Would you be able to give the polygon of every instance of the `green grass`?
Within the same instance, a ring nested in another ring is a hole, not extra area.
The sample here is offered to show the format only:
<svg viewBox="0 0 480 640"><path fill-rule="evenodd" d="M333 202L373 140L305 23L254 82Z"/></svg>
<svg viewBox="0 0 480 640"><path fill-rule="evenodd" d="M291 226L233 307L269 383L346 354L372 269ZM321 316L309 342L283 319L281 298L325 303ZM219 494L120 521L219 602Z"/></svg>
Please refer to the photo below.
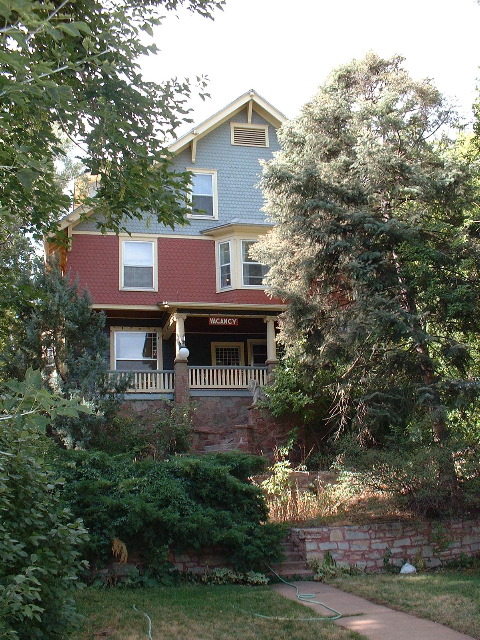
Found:
<svg viewBox="0 0 480 640"><path fill-rule="evenodd" d="M303 640L313 637L317 640L360 640L364 636L339 628L329 621L305 622L297 619L316 615L310 609L284 598L266 587L185 585L180 587L172 587L144 589L86 589L78 593L77 601L79 612L85 616L82 626L74 636L74 640L91 640L103 638L110 640L139 640L148 639L148 620L133 609L133 605L151 617L153 630L152 635L154 640ZM292 617L293 621L266 620L254 617L256 613L269 616Z"/></svg>
<svg viewBox="0 0 480 640"><path fill-rule="evenodd" d="M365 575L349 577L342 577L329 581L332 585L368 599L417 616L429 619L471 636L480 640L480 571L478 570L458 571L449 570L416 574L411 576L393 575Z"/></svg>

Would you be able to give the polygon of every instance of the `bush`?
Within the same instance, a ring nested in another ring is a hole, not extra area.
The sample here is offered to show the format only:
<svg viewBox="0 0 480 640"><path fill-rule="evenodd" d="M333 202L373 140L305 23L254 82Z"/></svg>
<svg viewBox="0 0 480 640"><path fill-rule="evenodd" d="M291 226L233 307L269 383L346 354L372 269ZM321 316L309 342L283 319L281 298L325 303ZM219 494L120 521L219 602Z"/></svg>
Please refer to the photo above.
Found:
<svg viewBox="0 0 480 640"><path fill-rule="evenodd" d="M10 382L3 390L0 399L0 413L2 417L0 438L0 638L7 640L58 640L66 638L75 620L75 610L72 592L76 584L78 572L85 569L80 557L79 546L86 541L86 531L79 520L74 520L71 514L64 506L59 497L60 487L57 477L44 463L41 452L44 446L41 430L48 422L44 413L62 413L75 416L74 403L63 401L43 389L40 373L27 372L27 383Z"/></svg>
<svg viewBox="0 0 480 640"><path fill-rule="evenodd" d="M442 446L437 444L425 445L399 444L395 450L388 449L357 452L352 462L357 469L363 470L365 483L373 488L388 492L395 497L400 506L422 516L435 518L448 517L478 512L480 508L478 488L480 484L479 459L478 453L470 449L465 449L460 446Z"/></svg>
<svg viewBox="0 0 480 640"><path fill-rule="evenodd" d="M190 548L199 549L221 546L236 568L247 570L260 567L263 561L273 562L279 559L279 544L284 532L273 525L263 524L267 519L267 511L260 489L232 475L232 469L242 476L250 469L257 468L259 463L241 454L236 463L233 454L223 460L221 456L185 457L174 457L167 460L143 459L134 461L129 455L110 456L102 452L76 451L58 452L56 463L58 470L66 479L64 498L77 517L82 517L90 532L90 541L87 548L89 558L95 565L107 563L110 553L111 541L116 538L125 543L129 551L140 552L147 564L161 564L165 558L165 549L180 551Z"/></svg>
<svg viewBox="0 0 480 640"><path fill-rule="evenodd" d="M192 426L191 415L189 409L166 404L163 408L149 411L146 415L140 415L123 407L121 411L113 414L107 421L92 432L88 448L95 449L114 455L128 453L140 458L145 457L164 458L171 454L188 452L191 446Z"/></svg>

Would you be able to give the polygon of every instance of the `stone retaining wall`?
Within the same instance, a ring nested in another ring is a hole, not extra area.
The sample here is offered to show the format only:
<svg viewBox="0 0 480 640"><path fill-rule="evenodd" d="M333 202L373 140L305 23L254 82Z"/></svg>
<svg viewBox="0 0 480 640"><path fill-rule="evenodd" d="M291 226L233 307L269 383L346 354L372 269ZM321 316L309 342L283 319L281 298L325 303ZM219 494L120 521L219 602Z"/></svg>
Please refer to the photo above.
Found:
<svg viewBox="0 0 480 640"><path fill-rule="evenodd" d="M352 526L337 526L313 528L295 528L291 530L291 537L294 544L303 554L307 561L315 559L322 560L327 550L338 564L353 565L371 572L378 571L384 568L384 559L389 558L390 563L400 567L406 559L414 564L422 563L425 567L432 568L442 566L445 562L457 558L462 554L469 556L480 553L480 520L459 522L423 523L398 522Z"/></svg>

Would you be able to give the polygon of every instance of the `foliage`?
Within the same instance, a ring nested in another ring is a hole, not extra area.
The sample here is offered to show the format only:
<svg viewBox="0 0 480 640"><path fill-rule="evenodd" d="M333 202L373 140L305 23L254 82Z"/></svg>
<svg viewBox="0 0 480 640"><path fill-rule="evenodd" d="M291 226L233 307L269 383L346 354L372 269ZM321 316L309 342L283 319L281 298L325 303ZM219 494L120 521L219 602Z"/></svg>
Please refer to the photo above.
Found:
<svg viewBox="0 0 480 640"><path fill-rule="evenodd" d="M224 0L146 0L140 3L129 0L83 0L79 2L43 2L36 0L13 0L0 5L3 26L0 30L0 82L2 143L0 147L0 189L1 215L24 231L32 231L39 236L52 229L61 214L67 212L70 202L55 180L54 159L63 153L60 130L79 144L83 162L89 172L101 180L98 192L92 203L101 216L104 227L118 231L126 218L140 218L146 210L153 218L170 225L183 221L187 203L188 174L172 171L171 159L164 149L165 141L186 118L185 103L191 93L188 81L168 80L160 84L145 81L139 72L138 57L158 53L155 45L145 43L145 39L161 21L161 11L174 11L183 4L191 11L211 18L211 10L222 6ZM202 91L204 79L198 79Z"/></svg>
<svg viewBox="0 0 480 640"><path fill-rule="evenodd" d="M244 573L238 572L228 568L216 568L207 572L200 576L200 581L205 584L216 585L236 584L251 585L266 585L269 581L265 575L257 572L251 571Z"/></svg>
<svg viewBox="0 0 480 640"><path fill-rule="evenodd" d="M76 415L82 408L76 403L51 394L43 386L40 373L29 370L24 382L8 381L0 391L0 532L0 637L10 640L28 640L37 639L52 640L66 638L76 618L72 592L76 585L78 573L84 569L79 550L80 545L86 541L86 532L80 520L75 521L60 499L60 483L57 476L44 463L41 452L43 447L42 434L51 419L58 415Z"/></svg>
<svg viewBox="0 0 480 640"><path fill-rule="evenodd" d="M338 432L352 430L363 444L382 443L394 427L404 431L414 423L436 441L445 441L449 431L447 411L471 406L477 397L476 338L479 329L480 257L475 208L477 163L473 158L466 159L440 131L455 131L456 115L429 81L415 82L410 78L398 56L387 61L373 54L336 70L296 120L286 124L279 133L283 151L266 165L262 182L268 213L277 227L257 245L257 258L270 266L268 284L271 293L288 301L289 306L283 317L281 337L290 355L309 371L319 369L328 386L319 392L330 399L329 425Z"/></svg>
<svg viewBox="0 0 480 640"><path fill-rule="evenodd" d="M111 541L116 538L121 539L129 551L140 552L149 565L164 561L164 551L166 547L174 550L222 547L237 569L252 569L278 557L279 543L284 531L272 525L263 524L267 518L267 511L259 489L237 478L230 471L233 462L220 463L216 457L177 457L160 461L149 458L135 461L128 455L111 456L97 451L58 451L55 462L58 471L66 478L64 498L76 516L82 518L90 533L90 540L87 550L93 565L107 562L110 552Z"/></svg>
<svg viewBox="0 0 480 640"><path fill-rule="evenodd" d="M360 570L355 565L345 566L339 566L329 551L327 550L324 555L322 561L315 559L310 561L309 566L314 572L313 581L324 582L339 576L356 575L360 573Z"/></svg>
<svg viewBox="0 0 480 640"><path fill-rule="evenodd" d="M479 492L480 480L478 448L465 447L460 444L451 443L447 446L417 443L398 439L396 448L374 449L364 451L352 446L345 458L346 463L361 471L361 476L366 485L374 490L386 492L395 498L401 507L422 516L440 518L477 513L480 509ZM453 485L443 471L454 459L457 482Z"/></svg>
<svg viewBox="0 0 480 640"><path fill-rule="evenodd" d="M55 265L39 265L32 275L25 273L18 280L17 287L27 294L9 298L15 317L15 323L9 335L6 348L0 356L4 376L21 377L30 365L43 371L47 386L67 397L78 397L89 403L93 412L75 417L58 415L51 425L51 433L66 446L85 446L93 434L113 415L118 407L118 400L115 394L125 389L125 382L114 384L108 377L108 337L105 331L105 314L91 310L91 300L86 289L80 292L77 283L62 275Z"/></svg>
<svg viewBox="0 0 480 640"><path fill-rule="evenodd" d="M191 446L192 426L190 410L186 407L179 407L167 402L161 409L153 409L142 415L124 406L96 429L89 441L89 448L96 449L114 455L124 453L128 453L136 458L151 457L158 459L164 458L172 454L189 452Z"/></svg>

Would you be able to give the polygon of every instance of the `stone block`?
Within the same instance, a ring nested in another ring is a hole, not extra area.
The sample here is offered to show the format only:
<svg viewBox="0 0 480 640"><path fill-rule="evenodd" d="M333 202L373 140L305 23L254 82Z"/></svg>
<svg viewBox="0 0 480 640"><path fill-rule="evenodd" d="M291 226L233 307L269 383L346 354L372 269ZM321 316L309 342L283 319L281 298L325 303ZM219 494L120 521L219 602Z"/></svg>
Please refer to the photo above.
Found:
<svg viewBox="0 0 480 640"><path fill-rule="evenodd" d="M341 530L339 529L333 529L330 533L330 541L334 542L338 542L343 541L343 534Z"/></svg>
<svg viewBox="0 0 480 640"><path fill-rule="evenodd" d="M333 542L322 542L318 544L318 549L322 551L338 549L338 544Z"/></svg>
<svg viewBox="0 0 480 640"><path fill-rule="evenodd" d="M345 539L348 540L353 540L370 539L370 534L367 532L360 531L356 530L351 530L347 529L345 532Z"/></svg>
<svg viewBox="0 0 480 640"><path fill-rule="evenodd" d="M411 544L411 539L409 538L403 538L394 541L392 546L395 547L401 547L410 546Z"/></svg>

